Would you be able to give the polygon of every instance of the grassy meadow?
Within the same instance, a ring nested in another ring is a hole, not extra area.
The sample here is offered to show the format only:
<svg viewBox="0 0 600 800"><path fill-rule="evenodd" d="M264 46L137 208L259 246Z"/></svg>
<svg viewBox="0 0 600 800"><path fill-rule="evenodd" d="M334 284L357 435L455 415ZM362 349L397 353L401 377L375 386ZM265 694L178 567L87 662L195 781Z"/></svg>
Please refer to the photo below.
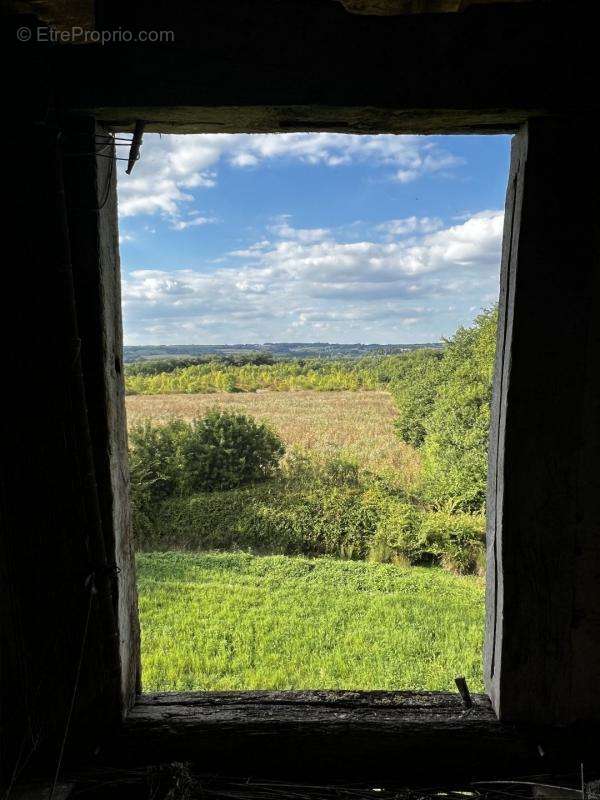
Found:
<svg viewBox="0 0 600 800"><path fill-rule="evenodd" d="M364 468L379 470L390 467L399 471L407 482L414 481L419 469L419 455L414 448L398 440L394 432L394 422L398 414L391 395L384 391L341 391L321 392L309 390L300 390L291 392L260 391L251 393L217 392L206 394L133 395L126 397L127 417L130 426L148 418L161 424L174 417L191 421L212 408L242 412L270 424L280 436L288 449L298 447L324 458L340 456L355 460Z"/></svg>
<svg viewBox="0 0 600 800"><path fill-rule="evenodd" d="M454 690L454 676L465 675L473 691L482 691L483 581L475 576L457 576L436 567L418 568L326 558L256 556L246 553L194 553L166 552L138 554L143 683L144 691L274 689L397 689Z"/></svg>
<svg viewBox="0 0 600 800"><path fill-rule="evenodd" d="M175 500L166 504L173 536L138 553L138 581L142 635L142 670L144 691L335 688L452 690L454 675L465 674L474 692L482 688L483 582L480 577L455 575L438 567L415 567L344 559L209 551L211 547L236 548L240 542L211 536L234 529L251 509L257 518L258 538L245 542L254 552L274 547L272 540L260 547L272 524L270 511L288 508L299 494L303 502L321 481L311 474L301 482L275 481L234 491L210 493L198 501L202 515L179 508L190 501ZM390 394L384 391L282 392L140 395L125 398L130 426L149 418L160 424L174 418L191 420L214 408L238 411L268 422L284 441L289 453L298 448L321 459L348 458L374 474L390 474L408 488L418 479L420 460L418 450L398 440L393 428L397 412ZM323 505L307 510L307 516L320 516L333 531L347 506L329 508ZM342 499L357 492L336 479L333 496Z"/></svg>
<svg viewBox="0 0 600 800"><path fill-rule="evenodd" d="M140 362L126 366L126 377L134 530L137 545L144 690L300 689L305 688L452 690L454 676L464 673L473 690L482 689L483 581L485 549L485 495L490 402L497 313L492 309L478 316L472 327L459 329L443 348L342 359L312 358L273 361L262 353Z"/></svg>

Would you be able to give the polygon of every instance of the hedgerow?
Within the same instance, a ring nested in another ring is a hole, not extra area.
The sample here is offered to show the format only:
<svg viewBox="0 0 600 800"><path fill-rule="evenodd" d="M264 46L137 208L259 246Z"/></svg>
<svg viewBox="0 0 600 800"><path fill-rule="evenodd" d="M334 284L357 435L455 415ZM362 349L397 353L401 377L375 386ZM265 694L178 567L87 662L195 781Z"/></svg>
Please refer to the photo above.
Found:
<svg viewBox="0 0 600 800"><path fill-rule="evenodd" d="M376 476L359 471L355 463L339 459L323 460L296 452L275 479L238 488L172 496L156 505L152 513L141 514L138 508L134 521L139 549L237 550L266 554L303 555L315 556L324 555L389 563L423 565L441 564L459 573L479 572L482 564L484 520L482 516L428 511Z"/></svg>

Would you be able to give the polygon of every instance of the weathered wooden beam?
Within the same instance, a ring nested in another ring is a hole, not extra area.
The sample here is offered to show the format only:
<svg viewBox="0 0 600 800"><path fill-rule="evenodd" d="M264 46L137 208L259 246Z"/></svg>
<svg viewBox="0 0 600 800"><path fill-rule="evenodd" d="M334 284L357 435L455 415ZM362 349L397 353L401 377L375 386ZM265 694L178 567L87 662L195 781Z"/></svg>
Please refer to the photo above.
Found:
<svg viewBox="0 0 600 800"><path fill-rule="evenodd" d="M50 766L46 775L55 775L62 754L78 748L90 754L106 731L119 723L121 706L119 648L112 568L108 560L91 419L81 321L78 311L68 214L64 183L64 155L56 121L48 113L46 127L24 123L3 136L5 152L22 148L23 159L7 159L4 182L11 199L12 214L5 230L6 247L18 254L18 266L7 275L2 297L3 339L8 342L17 330L19 346L8 348L4 366L21 389L5 394L2 420L0 478L0 795L42 756ZM94 182L86 188L96 198ZM87 181L87 171L79 170L82 181Z"/></svg>
<svg viewBox="0 0 600 800"><path fill-rule="evenodd" d="M452 13L461 12L474 5L487 4L535 2L535 0L340 0L350 13L387 16L403 14L440 13Z"/></svg>
<svg viewBox="0 0 600 800"><path fill-rule="evenodd" d="M573 764L575 739L557 738L554 732L519 731L498 721L486 696L474 694L472 708L466 710L459 694L416 692L362 692L326 691L264 692L204 692L143 695L129 714L122 735L109 743L100 757L105 764L132 766L173 761L190 761L199 769L214 773L243 775L355 779L366 778L431 781L432 775L470 779L502 774L546 771L551 763ZM547 755L540 757L539 744Z"/></svg>
<svg viewBox="0 0 600 800"><path fill-rule="evenodd" d="M115 149L112 136L91 118L72 118L64 121L61 141L65 152L65 177L72 259L84 378L107 560L111 566L115 619L119 627L113 632L118 641L121 666L122 713L133 703L138 690L140 649L136 583L129 495L129 480L122 352L122 324L120 270L118 238Z"/></svg>
<svg viewBox="0 0 600 800"><path fill-rule="evenodd" d="M514 139L509 183L502 261L500 313L489 466L486 682L493 705L502 719L538 723L568 723L577 720L600 720L600 468L600 370L600 207L597 190L600 173L600 147L593 137L582 148L579 137L591 121L556 120L532 120Z"/></svg>
<svg viewBox="0 0 600 800"><path fill-rule="evenodd" d="M348 132L493 132L513 130L533 116L600 107L593 76L594 57L593 26L582 8L577 15L560 13L554 5L540 2L476 7L463 14L419 15L380 18L348 14L340 3L266 0L260 3L238 0L212 5L209 15L203 5L185 3L174 8L167 0L141 6L127 6L107 0L99 5L99 23L104 29L152 30L173 32L174 43L54 48L47 57L57 81L63 106L96 115L100 121L121 130L132 130L136 119L146 119L146 131L181 132L330 130Z"/></svg>

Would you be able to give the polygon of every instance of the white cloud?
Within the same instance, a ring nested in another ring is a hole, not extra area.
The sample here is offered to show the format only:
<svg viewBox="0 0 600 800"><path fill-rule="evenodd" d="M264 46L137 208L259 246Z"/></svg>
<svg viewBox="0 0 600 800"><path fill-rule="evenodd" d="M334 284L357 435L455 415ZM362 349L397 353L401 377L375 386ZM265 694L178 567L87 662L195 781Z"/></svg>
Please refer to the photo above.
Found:
<svg viewBox="0 0 600 800"><path fill-rule="evenodd" d="M412 233L429 233L438 230L443 227L443 223L441 219L437 218L412 216L406 218L389 220L376 226L377 230L382 232L392 238Z"/></svg>
<svg viewBox="0 0 600 800"><path fill-rule="evenodd" d="M286 134L215 134L158 136L150 134L144 137L140 158L131 176L122 173L119 178L119 211L122 218L143 214L164 216L171 219L178 219L186 205L194 201L190 189L207 189L216 185L218 165L224 161L234 168L246 169L279 159L287 159L311 165L321 164L331 168L339 168L351 163L364 162L389 169L388 179L406 183L427 175L436 174L445 175L463 161L423 137L408 135L393 135L365 136L334 133L290 133Z"/></svg>
<svg viewBox="0 0 600 800"><path fill-rule="evenodd" d="M309 229L295 228L289 223L290 215L281 215L276 223L269 228L271 233L280 238L286 238L306 243L311 242L317 242L331 237L331 230L323 228L311 228Z"/></svg>
<svg viewBox="0 0 600 800"><path fill-rule="evenodd" d="M238 167L248 167L255 166L259 163L259 159L254 155L250 153L246 152L242 152L235 155L231 158L230 163Z"/></svg>
<svg viewBox="0 0 600 800"><path fill-rule="evenodd" d="M175 230L185 230L186 228L216 223L218 221L215 217L192 216L191 218L183 220L179 219L172 220L171 227Z"/></svg>
<svg viewBox="0 0 600 800"><path fill-rule="evenodd" d="M332 233L323 229L295 229L288 217L273 227L274 239L261 239L243 250L233 251L223 265L209 272L197 270L135 270L125 278L123 290L127 338L129 342L219 342L325 338L338 341L400 341L409 334L412 341L436 338L453 330L455 322L449 323L450 330L431 330L431 319L443 320L450 304L483 306L497 293L503 212L485 210L454 226L439 229L438 221L394 220L381 230L398 230L393 241L338 242ZM399 231L404 229L406 238L401 240Z"/></svg>

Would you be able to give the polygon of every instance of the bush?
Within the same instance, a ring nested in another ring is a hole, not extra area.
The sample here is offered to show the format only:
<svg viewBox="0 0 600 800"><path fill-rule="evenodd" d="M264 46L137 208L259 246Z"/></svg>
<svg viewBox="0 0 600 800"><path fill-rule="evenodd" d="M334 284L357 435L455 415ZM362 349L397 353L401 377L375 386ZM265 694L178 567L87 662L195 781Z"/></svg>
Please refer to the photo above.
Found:
<svg viewBox="0 0 600 800"><path fill-rule="evenodd" d="M182 420L175 419L162 426L156 426L147 420L133 427L129 434L130 449L129 460L133 503L141 508L146 508L173 495L179 489L183 467L181 452L182 443L189 434L190 426Z"/></svg>
<svg viewBox="0 0 600 800"><path fill-rule="evenodd" d="M437 390L444 378L442 366L443 353L436 350L419 350L407 355L404 373L394 381L391 388L399 414L395 424L397 433L401 440L415 447L420 447L423 443L426 433L427 421L433 410Z"/></svg>
<svg viewBox="0 0 600 800"><path fill-rule="evenodd" d="M151 508L135 507L135 523L138 545L145 549L240 550L263 554L331 556L405 565L424 565L439 564L452 571L462 574L483 572L485 518L479 514L456 513L450 504L438 511L426 510L378 476L358 471L354 463L340 458L324 460L293 449L275 479L231 489L177 495L163 500Z"/></svg>
<svg viewBox="0 0 600 800"><path fill-rule="evenodd" d="M162 502L154 512L151 524L141 518L135 521L138 541L144 548L157 547L161 548L178 547L197 550L218 549L237 549L274 554L332 555L350 558L365 558L375 529L379 512L375 502L365 502L365 486L360 483L353 464L339 459L324 463L296 451L286 464L280 476L274 480L229 490L198 493L188 496L181 495Z"/></svg>
<svg viewBox="0 0 600 800"><path fill-rule="evenodd" d="M368 556L370 560L386 563L394 563L403 565L427 563L426 554L422 552L417 536L419 524L419 513L415 505L391 498L382 506L377 526L370 544Z"/></svg>
<svg viewBox="0 0 600 800"><path fill-rule="evenodd" d="M493 368L496 343L497 307L479 315L471 327L458 329L443 351L419 351L406 357L404 370L393 382L392 389L399 414L396 427L399 438L420 449L422 469L419 491L422 500L431 507L440 507L447 503L464 512L480 512L484 509L487 471L487 457Z"/></svg>
<svg viewBox="0 0 600 800"><path fill-rule="evenodd" d="M470 329L459 329L446 348L443 360L445 379L437 391L434 407L426 423L426 435L422 450L423 462L423 493L425 501L438 506L450 501L456 509L469 512L479 512L484 508L487 476L487 460L493 368L496 340L497 310L481 314Z"/></svg>
<svg viewBox="0 0 600 800"><path fill-rule="evenodd" d="M226 412L210 411L202 418L189 423L176 419L158 427L145 420L130 431L130 465L133 509L138 524L145 527L152 508L161 502L175 495L234 488L271 477L276 471L284 450L283 442L270 428L246 415Z"/></svg>
<svg viewBox="0 0 600 800"><path fill-rule="evenodd" d="M214 410L209 412L202 418L192 422L182 442L181 451L183 465L181 487L184 493L230 489L254 482L258 482L273 476L285 451L283 443L277 434L266 425L244 414Z"/></svg>
<svg viewBox="0 0 600 800"><path fill-rule="evenodd" d="M279 481L256 486L172 498L161 505L157 512L153 529L144 531L142 542L145 547L166 549L173 547L194 550L248 550L259 553L299 554L305 552L304 533L310 510L299 502L295 508L291 498L284 497Z"/></svg>
<svg viewBox="0 0 600 800"><path fill-rule="evenodd" d="M434 553L445 568L460 574L483 573L485 554L485 517L480 514L455 513L450 511L424 512L421 517L419 539L423 547Z"/></svg>

